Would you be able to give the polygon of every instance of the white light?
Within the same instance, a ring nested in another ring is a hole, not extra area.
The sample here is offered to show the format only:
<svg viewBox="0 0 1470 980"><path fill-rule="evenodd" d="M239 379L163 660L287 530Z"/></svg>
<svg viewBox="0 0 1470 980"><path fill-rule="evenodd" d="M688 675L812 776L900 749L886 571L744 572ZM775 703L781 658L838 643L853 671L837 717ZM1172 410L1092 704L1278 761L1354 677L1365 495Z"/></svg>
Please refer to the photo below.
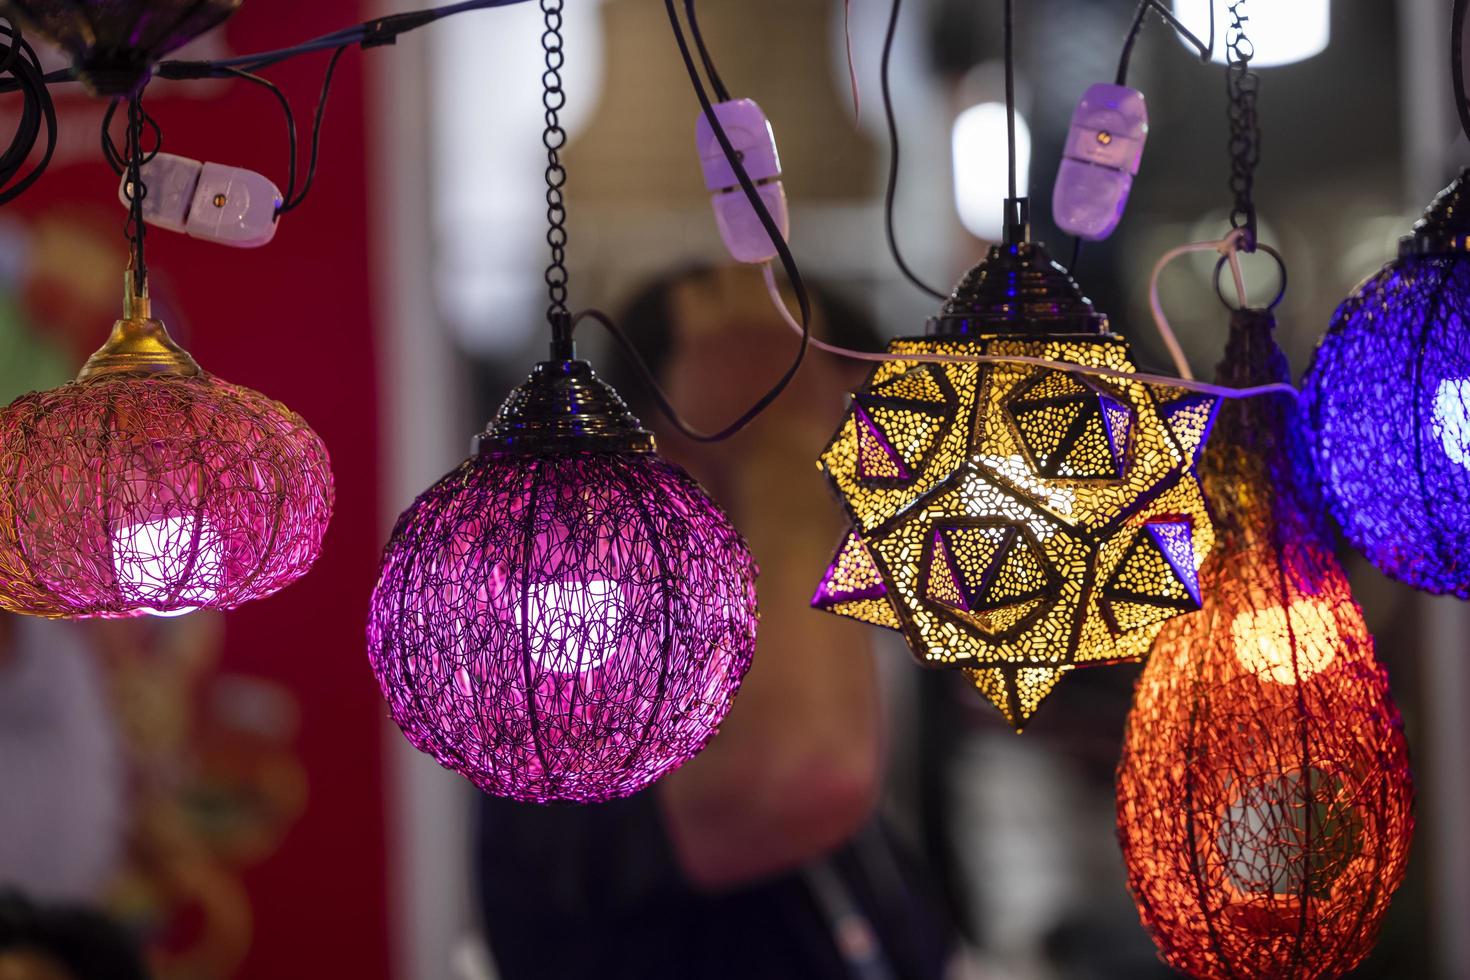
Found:
<svg viewBox="0 0 1470 980"><path fill-rule="evenodd" d="M616 654L622 620L626 612L626 602L617 582L595 579L587 582L554 582L528 585L527 608L530 620L529 646L532 657L541 668L556 673L567 674L584 673L598 668ZM519 626L520 612L517 608L515 616Z"/></svg>
<svg viewBox="0 0 1470 980"><path fill-rule="evenodd" d="M1249 64L1254 68L1285 65L1315 56L1325 49L1330 39L1330 0L1268 0L1250 3L1244 32L1255 50ZM1209 42L1210 16L1213 11L1215 27L1214 63L1227 64L1227 33L1231 22L1227 0L1173 0L1173 12L1185 26L1203 42Z"/></svg>
<svg viewBox="0 0 1470 980"><path fill-rule="evenodd" d="M184 615L216 597L216 584L223 573L223 546L219 535L206 519L189 517L172 517L126 526L114 532L112 538L113 561L120 592L144 612L160 616ZM185 602L185 607L163 610L155 606Z"/></svg>
<svg viewBox="0 0 1470 980"><path fill-rule="evenodd" d="M956 205L962 224L973 235L987 241L999 241L1003 234L1003 203L1009 195L1008 185L1007 112L1003 103L987 102L967 108L955 120L952 138L954 184ZM1031 151L1031 138L1025 119L1017 112L1016 122L1017 194L1024 197L1028 192L1028 175Z"/></svg>
<svg viewBox="0 0 1470 980"><path fill-rule="evenodd" d="M1462 467L1470 468L1470 379L1458 378L1441 380L1436 390L1432 421L1432 427L1448 457Z"/></svg>
<svg viewBox="0 0 1470 980"><path fill-rule="evenodd" d="M1334 659L1339 639L1333 608L1319 600L1303 599L1291 603L1287 611L1278 606L1262 610L1250 610L1237 615L1232 622L1231 629L1237 661L1262 680L1290 686L1328 667Z"/></svg>

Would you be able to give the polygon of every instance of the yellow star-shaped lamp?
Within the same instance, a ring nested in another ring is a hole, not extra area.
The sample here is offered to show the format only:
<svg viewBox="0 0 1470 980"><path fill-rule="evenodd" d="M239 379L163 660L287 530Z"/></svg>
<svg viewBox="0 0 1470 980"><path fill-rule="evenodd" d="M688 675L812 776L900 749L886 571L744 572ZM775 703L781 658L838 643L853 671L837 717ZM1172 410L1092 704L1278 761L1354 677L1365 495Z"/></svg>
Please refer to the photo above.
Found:
<svg viewBox="0 0 1470 980"><path fill-rule="evenodd" d="M836 491L852 523L813 599L814 607L902 631L922 665L961 668L1019 731L1066 672L1077 666L1141 660L1165 621L1200 607L1198 571L1215 538L1194 468L1214 417L1215 398L1133 379L1128 346L1038 243L999 245L965 277L923 337L895 339L888 350L899 359L880 364L852 400L848 414L818 463ZM935 361L934 356L1039 358L1116 372L1103 377L1022 363Z"/></svg>

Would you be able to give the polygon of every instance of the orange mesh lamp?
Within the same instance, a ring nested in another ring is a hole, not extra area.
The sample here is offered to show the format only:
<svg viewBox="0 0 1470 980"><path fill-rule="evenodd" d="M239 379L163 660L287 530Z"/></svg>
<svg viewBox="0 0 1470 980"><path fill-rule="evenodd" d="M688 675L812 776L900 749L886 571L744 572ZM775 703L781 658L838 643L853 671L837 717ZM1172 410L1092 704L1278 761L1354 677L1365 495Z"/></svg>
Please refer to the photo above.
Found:
<svg viewBox="0 0 1470 980"><path fill-rule="evenodd" d="M1127 342L1114 333L1067 273L1035 242L994 246L986 260L964 278L924 337L895 339L888 353L915 357L880 364L852 400L848 415L819 460L853 525L812 599L814 607L902 631L921 665L965 669L976 687L1020 730L1064 674L1076 666L1140 659L1165 621L1200 606L1197 570L1214 540L1194 466L1214 416L1215 398L1128 379L1134 370ZM1113 372L1101 377L1022 363L941 362L953 355L1049 359Z"/></svg>
<svg viewBox="0 0 1470 980"><path fill-rule="evenodd" d="M1137 687L1117 779L1118 832L1135 901L1166 962L1192 977L1238 980L1337 977L1354 968L1370 950L1392 894L1403 877L1412 833L1412 790L1405 739L1368 631L1316 515L1321 513L1297 437L1294 405L1275 397L1227 403L1201 468L1221 543L1200 571L1204 610L1165 625ZM1219 380L1233 386L1286 380L1286 361L1272 338L1270 313L1237 312Z"/></svg>

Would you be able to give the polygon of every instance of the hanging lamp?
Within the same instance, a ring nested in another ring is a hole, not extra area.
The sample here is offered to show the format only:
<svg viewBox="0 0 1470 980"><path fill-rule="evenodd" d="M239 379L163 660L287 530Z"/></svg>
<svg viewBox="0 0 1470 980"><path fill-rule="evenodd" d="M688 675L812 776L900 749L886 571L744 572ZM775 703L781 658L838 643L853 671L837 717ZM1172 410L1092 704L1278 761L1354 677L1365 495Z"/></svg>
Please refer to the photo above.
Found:
<svg viewBox="0 0 1470 980"><path fill-rule="evenodd" d="M146 118L140 87L129 95L125 163L131 257L125 280L123 313L103 346L89 359L74 383L20 397L0 412L0 607L15 613L53 617L117 617L182 614L198 608L227 609L273 593L306 573L319 554L334 499L328 454L321 440L298 415L255 391L221 381L201 369L151 313L144 246L142 141Z"/></svg>
<svg viewBox="0 0 1470 980"><path fill-rule="evenodd" d="M1168 963L1192 977L1287 980L1342 976L1370 951L1393 892L1403 878L1412 832L1412 787L1403 732L1370 636L1320 521L1310 462L1291 402L1278 397L1227 403L1200 466L1221 543L1200 570L1204 610L1165 625L1138 683L1117 780L1118 832L1139 914ZM1290 371L1272 336L1274 322L1268 311L1237 311L1218 381L1233 385L1287 381Z"/></svg>
<svg viewBox="0 0 1470 980"><path fill-rule="evenodd" d="M1470 172L1468 167L1436 197L1408 235L1400 241L1398 257L1355 289L1338 308L1303 383L1307 424L1311 429L1317 464L1331 510L1351 542L1385 574L1425 592L1470 598L1470 362L1466 315L1470 305ZM1453 95L1464 133L1470 139L1470 106L1465 91L1461 48L1465 39L1467 0L1454 0L1450 36Z"/></svg>
<svg viewBox="0 0 1470 980"><path fill-rule="evenodd" d="M563 348L510 395L468 459L419 497L400 519L387 546L372 603L368 636L372 664L395 720L413 745L493 794L525 801L595 802L632 794L700 751L717 730L751 661L756 631L755 568L747 547L728 519L686 472L656 454L653 440L610 387Z"/></svg>
<svg viewBox="0 0 1470 980"><path fill-rule="evenodd" d="M198 608L228 609L275 592L304 574L318 556L334 498L326 446L298 415L268 397L205 373L152 315L146 290L140 295L127 275L123 313L106 344L89 359L74 383L20 397L0 412L0 607L12 612L52 617L123 617L143 614L176 615Z"/></svg>
<svg viewBox="0 0 1470 980"><path fill-rule="evenodd" d="M1304 381L1306 420L1312 431L1318 463L1332 512L1353 544L1385 574L1427 592L1470 598L1470 355L1466 315L1470 305L1470 172L1468 168L1440 193L1400 247L1399 257L1357 288L1337 310Z"/></svg>
<svg viewBox="0 0 1470 980"><path fill-rule="evenodd" d="M467 460L419 497L400 518L388 543L371 603L367 635L371 664L395 721L413 745L491 794L528 802L599 802L636 793L703 749L727 713L753 656L757 621L754 561L743 539L716 504L684 470L656 454L654 438L575 352L567 298L561 126L561 1L545 0L547 194L552 260L547 275L552 352L507 399Z"/></svg>
<svg viewBox="0 0 1470 980"><path fill-rule="evenodd" d="M1127 342L1115 334L1068 274L1020 229L965 277L922 337L895 339L888 353L916 357L879 365L853 399L839 430L818 461L853 523L813 599L813 607L901 630L921 664L960 667L1016 729L1022 728L1062 676L1075 666L1141 659L1164 621L1200 606L1196 571L1214 539L1193 467L1213 419L1215 397L1126 379L1133 368ZM1123 376L1101 377L1022 364L924 363L935 355L1041 358L1118 372ZM1011 228L1024 203L1010 201Z"/></svg>
<svg viewBox="0 0 1470 980"><path fill-rule="evenodd" d="M846 417L818 461L852 522L812 600L813 607L900 630L922 666L959 668L1019 732L1066 672L1078 666L1141 660L1164 621L1200 607L1197 571L1214 540L1194 466L1213 419L1216 397L1136 380L1128 346L1041 244L1030 240L1029 202L1018 193L1012 0L1003 7L1009 195L1003 204L1003 238L946 298L914 276L897 251L889 196L888 237L898 267L916 286L944 301L922 337L898 338L852 400ZM884 49L884 82L898 15L896 3ZM1027 360L1074 365L1077 371L1023 362ZM898 138L889 105L890 139Z"/></svg>

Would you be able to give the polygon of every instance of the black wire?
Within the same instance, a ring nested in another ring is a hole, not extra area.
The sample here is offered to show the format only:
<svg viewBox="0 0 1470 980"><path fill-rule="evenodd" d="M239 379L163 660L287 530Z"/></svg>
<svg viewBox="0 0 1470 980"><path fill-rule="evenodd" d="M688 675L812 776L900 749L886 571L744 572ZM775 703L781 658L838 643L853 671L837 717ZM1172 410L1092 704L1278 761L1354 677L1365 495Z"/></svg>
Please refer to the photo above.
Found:
<svg viewBox="0 0 1470 980"><path fill-rule="evenodd" d="M654 374L631 341L610 317L598 310L585 310L575 315L574 323L590 317L602 324L625 351L669 422L687 438L700 442L717 442L727 439L741 431L757 417L787 388L798 372L809 348L811 317L810 299L794 258L782 234L769 212L714 110L683 32L673 0L664 0L673 34L696 96L727 160L777 252L796 297L801 314L802 333L799 348L791 364L776 383L736 420L715 433L705 433L689 425L664 393Z"/></svg>
<svg viewBox="0 0 1470 980"><path fill-rule="evenodd" d="M0 43L5 44L5 53L0 65L0 76L9 76L13 89L23 93L23 102L16 130L0 159L0 205L13 200L30 187L47 168L53 156L57 140L57 122L55 108L35 51L24 38L20 27L7 17L0 17ZM44 127L46 142L42 157L28 173L19 177L40 138Z"/></svg>
<svg viewBox="0 0 1470 980"><path fill-rule="evenodd" d="M299 206L306 198L313 184L318 168L321 135L324 117L335 70L338 62L349 46L344 45L335 49L327 65L314 117L312 128L310 156L306 174L299 193L293 198L287 198L278 209L278 214L284 214ZM293 161L295 156L293 140ZM294 119L291 125L294 132Z"/></svg>
<svg viewBox="0 0 1470 980"><path fill-rule="evenodd" d="M121 99L112 99L103 115L100 137L104 160L109 164L116 174L120 176L125 172L127 164L124 152L119 150L111 136L111 126L117 107L121 103Z"/></svg>
<svg viewBox="0 0 1470 980"><path fill-rule="evenodd" d="M1157 13L1183 39L1198 51L1203 62L1210 62L1215 42L1215 20L1212 0L1209 11L1210 29L1208 45L1202 42L1159 0L1141 0L1121 51L1115 82L1119 86L1126 85L1132 50L1150 11Z"/></svg>
<svg viewBox="0 0 1470 980"><path fill-rule="evenodd" d="M1126 85L1129 65L1133 48L1152 5L1150 0L1140 0L1131 25L1124 42L1120 55L1118 67L1114 83L1121 86ZM1213 24L1213 8L1210 13Z"/></svg>
<svg viewBox="0 0 1470 980"><path fill-rule="evenodd" d="M702 35L695 10L695 0L683 0L690 31L711 86L720 102L730 101L730 95L713 63L711 56Z"/></svg>
<svg viewBox="0 0 1470 980"><path fill-rule="evenodd" d="M110 100L107 110L104 112L101 129L101 145L104 159L119 177L127 171L128 158L126 149L118 147L111 135L111 125L118 106L124 101L120 98ZM143 153L142 163L146 164L158 155L162 146L162 136L160 127L156 120L143 107L142 112L144 124L153 132L153 148Z"/></svg>
<svg viewBox="0 0 1470 980"><path fill-rule="evenodd" d="M128 175L124 190L129 203L129 217L124 229L132 250L132 281L134 296L146 296L147 272L145 249L146 223L144 219L143 205L147 195L147 188L142 178L142 167L146 160L142 146L145 114L142 109L142 90L138 89L128 100L128 125L126 143L126 163Z"/></svg>
<svg viewBox="0 0 1470 980"><path fill-rule="evenodd" d="M1009 199L1013 201L1018 198L1016 130L1015 125L1014 59L1013 46L1014 22L1014 0L1004 0L1004 13L1003 32L1005 95L1007 116L1008 182Z"/></svg>
<svg viewBox="0 0 1470 980"><path fill-rule="evenodd" d="M290 201L295 197L297 180L298 135L294 113L288 99L278 86L266 78L240 68L228 67L223 69L228 75L242 79L267 89L276 99L284 114L288 138L288 181L283 200Z"/></svg>
<svg viewBox="0 0 1470 980"><path fill-rule="evenodd" d="M288 47L214 61L162 61L153 67L157 77L172 79L239 77L267 86L276 93L287 116L291 148L290 181L281 211L300 205L315 175L322 115L333 68L342 48L349 46L375 47L394 43L400 35L449 16L470 11L514 5L529 0L464 0L441 7L403 12L352 25ZM24 98L15 134L0 158L0 204L8 203L33 185L52 160L57 142L57 117L48 85L78 80L74 66L43 73L34 51L22 36L19 26L0 14L0 44L5 50L0 59L0 93L21 92ZM252 73L300 55L337 48L327 72L313 130L312 156L302 193L295 194L296 154L296 127L289 103L272 84ZM119 174L123 173L122 159L104 125L103 157ZM16 181L45 127L46 141L43 157L28 174ZM157 130L157 125L145 114L145 124ZM115 105L109 108L108 121L115 111Z"/></svg>
<svg viewBox="0 0 1470 980"><path fill-rule="evenodd" d="M1464 134L1470 139L1470 97L1466 93L1463 54L1467 8L1467 0L1454 0L1450 37L1452 78L1455 90L1455 104Z"/></svg>
<svg viewBox="0 0 1470 980"><path fill-rule="evenodd" d="M884 207L885 229L888 248L895 263L904 277L918 289L941 301L948 299L945 294L927 284L909 267L902 254L895 232L895 205L900 163L900 142L891 93L890 80L890 62L902 0L893 0L883 48L880 69L880 85L888 132L890 152Z"/></svg>

